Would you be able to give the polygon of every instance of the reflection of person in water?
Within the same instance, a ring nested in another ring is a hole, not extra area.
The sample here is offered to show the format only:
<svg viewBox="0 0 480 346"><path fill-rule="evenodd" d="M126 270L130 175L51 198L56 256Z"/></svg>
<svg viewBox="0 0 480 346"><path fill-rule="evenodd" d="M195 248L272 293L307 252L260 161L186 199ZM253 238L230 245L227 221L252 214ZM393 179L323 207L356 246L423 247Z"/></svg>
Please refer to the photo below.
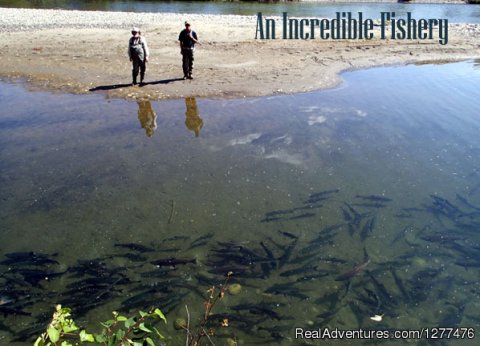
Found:
<svg viewBox="0 0 480 346"><path fill-rule="evenodd" d="M198 137L201 129L203 126L203 121L200 117L199 118L197 105L195 97L187 97L186 99L185 97L186 109L186 114L185 112L186 117L185 124L188 129L195 132L195 136Z"/></svg>
<svg viewBox="0 0 480 346"><path fill-rule="evenodd" d="M144 128L148 137L150 137L153 135L154 131L157 127L156 119L157 117L151 105L150 101L141 100L143 101L137 101L139 107L138 112L138 118L143 129Z"/></svg>

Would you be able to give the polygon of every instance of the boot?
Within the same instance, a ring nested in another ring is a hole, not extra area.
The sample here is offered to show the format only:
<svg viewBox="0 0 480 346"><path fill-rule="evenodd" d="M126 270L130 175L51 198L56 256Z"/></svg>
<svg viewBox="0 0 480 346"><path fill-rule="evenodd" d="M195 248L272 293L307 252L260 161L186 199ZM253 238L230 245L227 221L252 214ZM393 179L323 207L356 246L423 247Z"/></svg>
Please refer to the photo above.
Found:
<svg viewBox="0 0 480 346"><path fill-rule="evenodd" d="M143 84L144 80L144 73L141 73L140 76L140 84Z"/></svg>
<svg viewBox="0 0 480 346"><path fill-rule="evenodd" d="M132 73L132 85L136 85L137 83L137 75L136 75Z"/></svg>

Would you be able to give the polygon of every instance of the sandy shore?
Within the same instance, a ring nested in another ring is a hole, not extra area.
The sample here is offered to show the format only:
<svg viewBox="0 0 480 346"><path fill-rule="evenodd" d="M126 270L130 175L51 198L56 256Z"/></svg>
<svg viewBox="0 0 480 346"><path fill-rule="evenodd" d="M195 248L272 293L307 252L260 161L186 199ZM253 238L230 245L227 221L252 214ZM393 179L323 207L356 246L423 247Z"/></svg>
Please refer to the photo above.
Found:
<svg viewBox="0 0 480 346"><path fill-rule="evenodd" d="M256 17L219 15L106 12L93 12L50 10L25 10L0 8L0 29L3 33L0 45L0 76L12 78L21 77L29 80L37 87L80 93L105 93L110 97L163 99L189 96L210 97L237 97L302 92L335 86L340 81L339 74L343 70L404 63L453 61L480 57L480 25L466 24L449 24L449 44L440 46L438 40L422 41L398 41L374 39L369 41L277 40L262 41L254 40ZM127 45L130 28L133 24L141 27L150 47L151 53L150 61L147 66L146 85L142 87L127 86L131 81L131 65L127 56ZM181 57L177 39L185 19L189 19L203 44L197 46L193 81L178 80L183 76L181 66Z"/></svg>

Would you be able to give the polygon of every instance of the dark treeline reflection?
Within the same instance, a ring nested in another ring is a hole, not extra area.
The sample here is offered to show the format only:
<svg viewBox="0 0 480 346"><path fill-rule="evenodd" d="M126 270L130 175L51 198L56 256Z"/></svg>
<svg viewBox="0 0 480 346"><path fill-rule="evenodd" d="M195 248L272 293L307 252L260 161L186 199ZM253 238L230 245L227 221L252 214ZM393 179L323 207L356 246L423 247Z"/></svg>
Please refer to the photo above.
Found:
<svg viewBox="0 0 480 346"><path fill-rule="evenodd" d="M317 17L333 17L336 11L355 13L361 11L365 18L379 18L380 9L377 2L324 2L291 0L261 1L180 1L169 1L99 0L83 1L63 0L18 0L14 1L0 0L0 7L21 8L56 9L103 11L117 11L163 13L188 13L211 14L254 15L261 11L264 15L278 15L286 11L290 16L307 17L313 14ZM384 2L381 7L381 11L397 12L397 17L405 16L407 11L411 13L414 18L448 18L450 23L480 23L480 11L477 6L469 6L463 3L424 3Z"/></svg>
<svg viewBox="0 0 480 346"><path fill-rule="evenodd" d="M148 1L122 0L118 1L114 0L89 0L85 1L61 0L13 0L15 1L0 0L0 6L3 7L36 8L54 8L77 9L94 10L103 9L107 9L118 4L124 5L129 5L149 3L151 4L160 3L189 3L201 2L205 3L209 2L216 3L224 3L235 2L239 3L243 2L250 3L254 2L265 3L294 2L298 2L300 0L219 0L214 1L210 0L182 1L164 1L146 0Z"/></svg>

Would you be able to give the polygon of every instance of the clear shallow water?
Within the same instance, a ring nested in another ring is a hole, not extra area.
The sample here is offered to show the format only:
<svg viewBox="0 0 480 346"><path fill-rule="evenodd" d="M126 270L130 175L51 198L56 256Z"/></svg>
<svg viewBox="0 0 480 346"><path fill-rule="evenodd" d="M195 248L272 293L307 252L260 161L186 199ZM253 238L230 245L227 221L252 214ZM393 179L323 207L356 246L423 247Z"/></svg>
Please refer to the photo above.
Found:
<svg viewBox="0 0 480 346"><path fill-rule="evenodd" d="M233 281L243 285L240 295L228 295L215 310L211 325L217 328L219 345L225 343L225 337L236 337L244 343L299 345L293 327L356 329L408 329L439 326L479 327L479 306L480 145L478 140L480 83L478 61L449 64L379 68L342 74L345 81L338 89L297 95L237 100L179 100L147 103L105 99L100 95L79 96L27 91L21 83L0 83L0 154L0 266L2 289L0 340L23 339L30 333L39 334L57 302L72 307L83 325L109 316L111 310L127 311L157 305L166 311L170 321L184 314L185 303L194 317L200 315L205 288L223 281L225 271L234 271ZM157 267L150 262L172 258L197 260L196 264ZM125 243L141 244L153 250L144 252L118 246ZM163 329L180 345L184 337L170 326ZM230 319L229 329L216 327L224 316ZM348 272L369 258L370 262L355 274ZM381 324L368 319L375 314L385 314ZM151 138L145 129L154 129ZM45 255L27 255L31 251Z"/></svg>
<svg viewBox="0 0 480 346"><path fill-rule="evenodd" d="M288 12L290 16L334 17L336 12L363 12L365 18L379 18L382 11L390 12L394 11L398 17L404 17L407 12L411 12L414 18L445 18L454 23L480 23L480 7L466 4L437 4L379 3L308 3L282 2L272 3L258 2L193 1L83 1L85 2L52 0L40 1L10 1L0 0L0 7L41 8L54 8L86 10L122 11L145 12L199 13L217 14L254 15L260 11L265 15L279 15L283 12Z"/></svg>

